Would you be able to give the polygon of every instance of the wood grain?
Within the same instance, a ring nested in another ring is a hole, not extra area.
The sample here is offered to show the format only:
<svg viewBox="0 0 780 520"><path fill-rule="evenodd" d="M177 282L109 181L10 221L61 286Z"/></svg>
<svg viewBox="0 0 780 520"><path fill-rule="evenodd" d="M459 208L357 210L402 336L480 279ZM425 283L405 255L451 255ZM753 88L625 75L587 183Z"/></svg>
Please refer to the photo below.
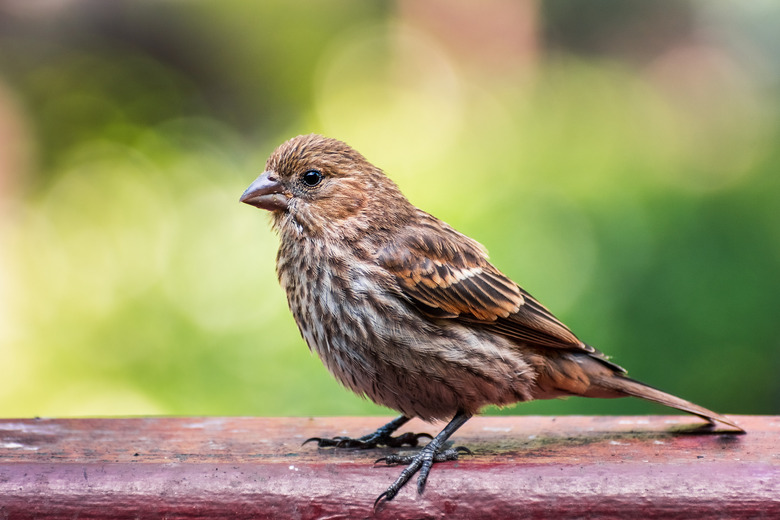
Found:
<svg viewBox="0 0 780 520"><path fill-rule="evenodd" d="M0 420L0 518L461 518L741 518L780 518L780 416L734 416L749 433L696 432L697 418L682 416L601 417L475 417L456 433L453 443L469 447L475 455L434 466L424 495L418 496L412 484L375 512L372 507L375 498L395 479L401 469L373 464L374 460L395 450L319 449L302 441L312 436L362 435L385 423L389 418L266 418L218 417ZM414 420L401 430L436 433L440 427Z"/></svg>

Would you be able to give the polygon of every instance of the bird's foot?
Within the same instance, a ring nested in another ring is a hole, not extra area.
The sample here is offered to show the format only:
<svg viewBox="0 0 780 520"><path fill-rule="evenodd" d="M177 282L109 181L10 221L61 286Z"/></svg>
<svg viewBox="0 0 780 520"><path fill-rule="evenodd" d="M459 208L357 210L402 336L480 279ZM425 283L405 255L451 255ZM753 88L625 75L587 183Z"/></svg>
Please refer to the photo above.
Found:
<svg viewBox="0 0 780 520"><path fill-rule="evenodd" d="M392 485L375 500L374 508L383 500L389 501L394 498L402 487L418 472L417 489L419 495L423 493L427 480L428 475L434 463L458 460L460 453L473 454L468 448L462 446L450 449L437 451L432 444L428 444L415 455L404 455L392 454L378 459L376 463L383 461L388 465L409 464Z"/></svg>
<svg viewBox="0 0 780 520"><path fill-rule="evenodd" d="M418 446L419 438L425 438L432 439L432 435L425 433L417 433L407 432L393 437L389 432L385 432L380 430L358 438L353 438L342 436L327 438L313 437L306 440L303 444L311 442L316 442L319 448L326 447L370 449L381 446L394 447L401 447L406 446L413 447Z"/></svg>

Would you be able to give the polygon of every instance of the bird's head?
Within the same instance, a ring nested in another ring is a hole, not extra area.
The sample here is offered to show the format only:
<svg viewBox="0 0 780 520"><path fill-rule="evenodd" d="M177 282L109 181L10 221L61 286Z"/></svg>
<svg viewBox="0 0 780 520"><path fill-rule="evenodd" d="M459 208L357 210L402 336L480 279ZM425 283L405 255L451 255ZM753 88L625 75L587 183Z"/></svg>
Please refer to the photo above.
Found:
<svg viewBox="0 0 780 520"><path fill-rule="evenodd" d="M370 163L358 152L343 142L314 134L297 136L281 145L269 156L265 170L247 189L241 197L240 201L272 212L274 227L284 230L288 223L300 233L315 235L331 229L340 229L342 233L347 228L364 227L377 219L386 218L386 210L371 210L374 205L386 208L388 197L395 212L407 212L409 204L392 181L386 177L381 170Z"/></svg>

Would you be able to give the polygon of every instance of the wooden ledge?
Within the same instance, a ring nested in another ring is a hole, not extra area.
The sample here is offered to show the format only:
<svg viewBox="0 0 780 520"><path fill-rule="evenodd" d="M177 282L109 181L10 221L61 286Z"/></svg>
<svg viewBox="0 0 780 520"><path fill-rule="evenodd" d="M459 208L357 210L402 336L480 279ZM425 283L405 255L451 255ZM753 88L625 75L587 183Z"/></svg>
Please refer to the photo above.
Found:
<svg viewBox="0 0 780 520"><path fill-rule="evenodd" d="M38 419L0 420L0 518L368 518L489 518L522 517L583 518L780 518L780 416L736 416L748 435L689 432L701 422L690 416L592 417L515 417L475 417L453 436L454 444L468 446L475 454L433 467L424 496L417 496L413 483L374 513L373 501L398 475L401 469L372 464L374 460L395 450L321 449L301 441L313 436L364 435L390 418L223 418ZM414 420L401 430L436 434L441 427Z"/></svg>

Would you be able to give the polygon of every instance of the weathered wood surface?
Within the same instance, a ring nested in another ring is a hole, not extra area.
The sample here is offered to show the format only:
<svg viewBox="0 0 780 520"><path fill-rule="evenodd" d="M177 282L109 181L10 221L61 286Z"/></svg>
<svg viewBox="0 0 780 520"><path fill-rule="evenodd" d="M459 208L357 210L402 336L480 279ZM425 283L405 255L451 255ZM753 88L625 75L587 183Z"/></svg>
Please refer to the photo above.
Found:
<svg viewBox="0 0 780 520"><path fill-rule="evenodd" d="M0 420L0 518L366 518L645 518L780 518L780 416L741 416L736 418L749 434L689 433L698 419L684 416L602 417L477 417L455 434L454 444L468 446L475 455L434 466L424 495L418 496L412 482L392 501L373 511L373 501L398 475L401 469L372 464L376 458L396 450L321 449L300 443L310 436L362 435L382 424L389 418L173 418ZM412 421L401 431L424 431L435 434L441 426Z"/></svg>

